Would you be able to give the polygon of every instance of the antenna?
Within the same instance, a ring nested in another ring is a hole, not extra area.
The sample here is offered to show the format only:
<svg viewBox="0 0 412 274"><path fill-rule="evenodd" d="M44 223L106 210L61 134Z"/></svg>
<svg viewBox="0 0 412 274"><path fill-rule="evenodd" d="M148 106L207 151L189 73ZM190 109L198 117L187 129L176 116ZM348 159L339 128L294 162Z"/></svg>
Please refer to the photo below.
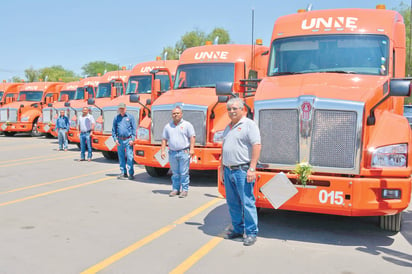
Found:
<svg viewBox="0 0 412 274"><path fill-rule="evenodd" d="M254 71L255 67L254 58L255 52L254 35L254 8L252 8L252 23L251 21L252 29L252 54L251 58L252 64L252 68Z"/></svg>
<svg viewBox="0 0 412 274"><path fill-rule="evenodd" d="M219 40L219 36L216 36L214 40L214 45L217 45Z"/></svg>
<svg viewBox="0 0 412 274"><path fill-rule="evenodd" d="M308 3L307 9L305 10L310 11L312 10L312 3L310 3L309 5Z"/></svg>

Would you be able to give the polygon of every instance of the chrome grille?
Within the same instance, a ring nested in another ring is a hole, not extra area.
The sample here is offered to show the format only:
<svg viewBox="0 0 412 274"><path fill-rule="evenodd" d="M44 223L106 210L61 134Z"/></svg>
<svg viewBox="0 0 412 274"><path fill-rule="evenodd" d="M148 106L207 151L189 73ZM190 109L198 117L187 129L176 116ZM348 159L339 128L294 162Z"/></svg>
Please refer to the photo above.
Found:
<svg viewBox="0 0 412 274"><path fill-rule="evenodd" d="M357 116L356 112L344 111L322 110L316 110L314 115L313 130L310 153L310 159L309 163L314 166L320 166L342 168L353 168L355 159L355 148L356 126Z"/></svg>
<svg viewBox="0 0 412 274"><path fill-rule="evenodd" d="M6 122L8 117L7 116L7 108L3 108L1 109L0 110L0 122Z"/></svg>
<svg viewBox="0 0 412 274"><path fill-rule="evenodd" d="M42 119L43 123L47 123L51 121L52 117L52 113L54 112L51 112L51 108L44 108L42 111L43 121Z"/></svg>
<svg viewBox="0 0 412 274"><path fill-rule="evenodd" d="M101 112L98 108L92 107L91 114L95 120L99 119L97 118L101 116Z"/></svg>
<svg viewBox="0 0 412 274"><path fill-rule="evenodd" d="M13 108L10 108L9 110L9 114L8 121L13 122L17 122L17 109Z"/></svg>
<svg viewBox="0 0 412 274"><path fill-rule="evenodd" d="M117 115L118 111L114 109L108 110L104 109L103 112L103 133L106 134L111 134L112 130L114 117Z"/></svg>
<svg viewBox="0 0 412 274"><path fill-rule="evenodd" d="M298 112L297 110L285 110L282 109L278 110L261 110L259 116L259 126L261 130L261 136L262 148L260 158L260 162L265 163L276 163L288 165L295 165L299 158L299 135Z"/></svg>
<svg viewBox="0 0 412 274"><path fill-rule="evenodd" d="M255 101L255 118L259 125L262 141L262 149L259 162L264 168L293 170L297 162L308 162L313 166L315 172L328 172L348 174L359 174L361 154L361 140L364 103L349 101L318 98L313 96L300 96L302 97L273 100Z"/></svg>
<svg viewBox="0 0 412 274"><path fill-rule="evenodd" d="M196 145L206 145L206 115L207 107L198 106L194 106L184 105L183 114L183 119L189 122L193 125L195 131L196 137ZM156 143L160 143L162 139L162 135L164 127L167 123L171 121L171 111L173 107L171 105L169 109L152 109L152 142Z"/></svg>

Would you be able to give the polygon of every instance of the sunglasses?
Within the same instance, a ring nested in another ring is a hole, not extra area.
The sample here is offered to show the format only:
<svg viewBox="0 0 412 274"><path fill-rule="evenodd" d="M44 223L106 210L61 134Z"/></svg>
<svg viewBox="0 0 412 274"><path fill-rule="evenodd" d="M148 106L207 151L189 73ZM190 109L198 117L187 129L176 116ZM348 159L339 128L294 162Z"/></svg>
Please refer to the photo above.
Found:
<svg viewBox="0 0 412 274"><path fill-rule="evenodd" d="M241 108L237 107L228 107L227 110L230 111L235 111Z"/></svg>

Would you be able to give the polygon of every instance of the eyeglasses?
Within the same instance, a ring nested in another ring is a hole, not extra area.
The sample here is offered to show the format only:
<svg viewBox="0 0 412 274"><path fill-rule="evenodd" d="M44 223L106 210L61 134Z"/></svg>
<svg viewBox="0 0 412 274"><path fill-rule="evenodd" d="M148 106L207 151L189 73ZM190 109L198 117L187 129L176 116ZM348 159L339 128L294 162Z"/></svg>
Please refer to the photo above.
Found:
<svg viewBox="0 0 412 274"><path fill-rule="evenodd" d="M230 111L235 111L239 109L239 107L228 107L227 110Z"/></svg>

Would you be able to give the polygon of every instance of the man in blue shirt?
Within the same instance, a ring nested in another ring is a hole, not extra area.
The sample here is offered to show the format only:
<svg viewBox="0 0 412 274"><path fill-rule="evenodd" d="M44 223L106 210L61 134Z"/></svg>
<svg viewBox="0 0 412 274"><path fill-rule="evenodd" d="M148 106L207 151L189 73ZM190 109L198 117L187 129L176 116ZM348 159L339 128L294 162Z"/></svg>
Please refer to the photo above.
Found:
<svg viewBox="0 0 412 274"><path fill-rule="evenodd" d="M121 172L117 179L129 178L131 180L135 179L134 178L133 153L133 143L135 139L136 135L136 122L134 117L130 114L126 112L126 107L125 103L120 103L118 106L119 114L114 118L112 130L112 137L117 145L118 156L120 165L120 170Z"/></svg>
<svg viewBox="0 0 412 274"><path fill-rule="evenodd" d="M64 151L67 151L68 149L68 144L67 133L69 129L69 121L68 117L65 116L65 111L63 110L60 111L60 116L57 118L56 123L56 129L58 132L59 151L62 151L64 146Z"/></svg>

